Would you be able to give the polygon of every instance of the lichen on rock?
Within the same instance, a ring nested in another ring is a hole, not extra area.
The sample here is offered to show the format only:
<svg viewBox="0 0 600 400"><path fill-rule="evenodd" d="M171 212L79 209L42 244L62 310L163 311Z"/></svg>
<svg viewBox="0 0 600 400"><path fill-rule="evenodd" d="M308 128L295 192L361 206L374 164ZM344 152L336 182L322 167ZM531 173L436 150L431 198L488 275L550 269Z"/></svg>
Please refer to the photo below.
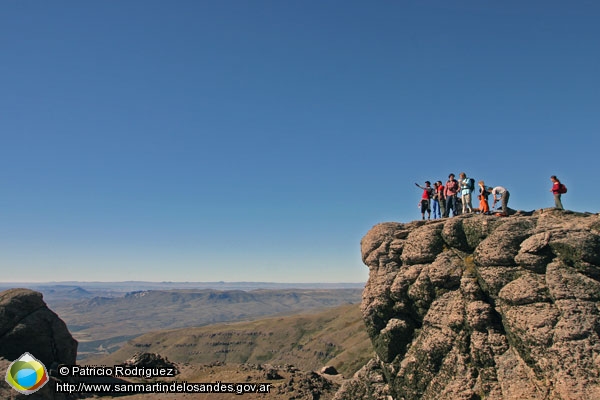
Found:
<svg viewBox="0 0 600 400"><path fill-rule="evenodd" d="M365 371L378 371L382 382L347 383L345 393L361 393L373 399L600 399L600 220L598 215L555 210L541 210L528 215L506 217L467 215L432 222L388 223L375 226L362 240L363 260L370 270L361 307L366 325L377 355ZM341 389L335 399L349 399ZM365 372L360 379L369 377Z"/></svg>

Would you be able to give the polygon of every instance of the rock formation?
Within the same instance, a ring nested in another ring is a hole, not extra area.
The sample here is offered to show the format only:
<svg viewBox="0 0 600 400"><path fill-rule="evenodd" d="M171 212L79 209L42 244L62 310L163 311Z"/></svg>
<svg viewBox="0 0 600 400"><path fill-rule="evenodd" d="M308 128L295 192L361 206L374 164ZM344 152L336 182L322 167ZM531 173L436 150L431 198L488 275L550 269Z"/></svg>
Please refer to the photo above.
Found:
<svg viewBox="0 0 600 400"><path fill-rule="evenodd" d="M528 216L497 217L471 214L442 220L379 224L372 228L361 242L363 260L371 271L363 294L362 313L377 356L338 391L335 399L600 399L600 216L557 210L539 210Z"/></svg>
<svg viewBox="0 0 600 400"><path fill-rule="evenodd" d="M125 361L124 364L129 367L140 367L146 369L170 369L174 372L174 376L180 373L177 364L171 362L166 358L157 353L135 353L133 357Z"/></svg>
<svg viewBox="0 0 600 400"><path fill-rule="evenodd" d="M41 293L26 289L10 289L0 293L0 356L8 360L14 360L21 356L24 352L28 352L38 359L48 368L55 364L75 364L77 352L77 342L70 334L65 323L52 311L48 308L42 297Z"/></svg>
<svg viewBox="0 0 600 400"><path fill-rule="evenodd" d="M11 362L19 358L23 353L28 352L44 364L50 375L58 364L76 364L77 342L70 334L65 323L52 311L48 308L42 298L41 293L26 289L11 289L0 293L0 370L4 376ZM73 398L71 396L54 392L54 376L50 382L37 392L28 396L21 394L10 388L3 378L0 382L0 399L50 399L57 400Z"/></svg>

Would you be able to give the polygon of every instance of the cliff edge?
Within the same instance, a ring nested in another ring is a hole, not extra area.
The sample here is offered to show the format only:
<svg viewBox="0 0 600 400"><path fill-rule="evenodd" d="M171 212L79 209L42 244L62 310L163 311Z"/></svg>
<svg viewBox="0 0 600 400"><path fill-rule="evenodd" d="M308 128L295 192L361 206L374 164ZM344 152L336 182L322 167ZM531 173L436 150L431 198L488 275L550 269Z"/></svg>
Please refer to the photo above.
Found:
<svg viewBox="0 0 600 400"><path fill-rule="evenodd" d="M377 356L340 389L335 399L363 398L383 399L600 399L600 215L553 210L538 210L529 216L498 217L473 214L435 221L417 221L409 223L382 223L372 228L361 241L363 261L371 271L363 294L362 309L364 319Z"/></svg>

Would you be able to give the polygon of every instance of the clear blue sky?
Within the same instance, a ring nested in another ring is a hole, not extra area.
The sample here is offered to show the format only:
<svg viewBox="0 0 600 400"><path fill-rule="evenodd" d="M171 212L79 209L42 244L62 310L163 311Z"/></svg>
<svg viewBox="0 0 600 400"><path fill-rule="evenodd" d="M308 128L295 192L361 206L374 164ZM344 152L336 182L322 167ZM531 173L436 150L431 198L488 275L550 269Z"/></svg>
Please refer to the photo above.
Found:
<svg viewBox="0 0 600 400"><path fill-rule="evenodd" d="M555 173L570 188L562 203L570 210L597 212L600 187L597 183L600 121L600 3L593 1L209 1L6 1L0 5L1 82L0 110L0 281L124 280L181 281L365 282L369 271L361 264L359 240L375 224L386 221L408 221L420 218L417 202L420 194L413 182L443 180L462 171L491 185L503 185L511 191L511 208L527 210L553 206L549 176Z"/></svg>

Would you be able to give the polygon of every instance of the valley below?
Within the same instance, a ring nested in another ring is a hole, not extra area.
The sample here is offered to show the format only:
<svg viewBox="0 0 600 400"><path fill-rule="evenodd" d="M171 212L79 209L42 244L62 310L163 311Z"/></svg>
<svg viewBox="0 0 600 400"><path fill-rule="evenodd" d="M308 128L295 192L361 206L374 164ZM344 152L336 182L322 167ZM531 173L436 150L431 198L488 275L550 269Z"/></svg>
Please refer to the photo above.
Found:
<svg viewBox="0 0 600 400"><path fill-rule="evenodd" d="M81 362L90 365L114 365L121 364L137 353L156 353L168 357L170 361L183 364L257 364L292 365L304 371L317 370L326 365L333 365L343 376L350 376L366 363L374 354L362 318L358 304L350 304L326 309L315 312L305 312L293 315L263 318L252 321L214 324L202 327L191 327L172 330L164 330L147 333L130 340L115 352L108 354L96 354L87 357Z"/></svg>
<svg viewBox="0 0 600 400"><path fill-rule="evenodd" d="M174 362L198 364L222 363L291 364L305 370L318 369L326 363L333 363L342 374L353 374L372 354L371 347L359 309L362 287L340 284L293 288L275 284L262 285L258 283L238 283L196 284L176 284L120 283L115 284L81 283L70 285L47 285L34 288L43 293L44 299L65 323L78 344L77 363L92 365L109 365L118 364L140 352L158 353Z"/></svg>
<svg viewBox="0 0 600 400"><path fill-rule="evenodd" d="M207 288L151 288L122 284L113 287L97 285L50 285L34 288L41 292L52 312L65 322L70 333L77 341L77 364L83 366L114 366L130 363L137 357L158 357L175 366L178 372L175 377L157 380L131 377L123 379L83 378L86 383L141 384L186 382L213 385L219 383L234 383L250 387L263 384L270 388L268 393L244 393L250 398L289 399L332 398L342 384L375 355L360 310L362 287L271 288L267 289L242 287L222 290ZM124 399L161 398L185 399L198 397L198 393L122 393L117 397ZM209 398L220 399L238 398L236 393L211 393ZM110 393L87 392L87 398L112 398Z"/></svg>

